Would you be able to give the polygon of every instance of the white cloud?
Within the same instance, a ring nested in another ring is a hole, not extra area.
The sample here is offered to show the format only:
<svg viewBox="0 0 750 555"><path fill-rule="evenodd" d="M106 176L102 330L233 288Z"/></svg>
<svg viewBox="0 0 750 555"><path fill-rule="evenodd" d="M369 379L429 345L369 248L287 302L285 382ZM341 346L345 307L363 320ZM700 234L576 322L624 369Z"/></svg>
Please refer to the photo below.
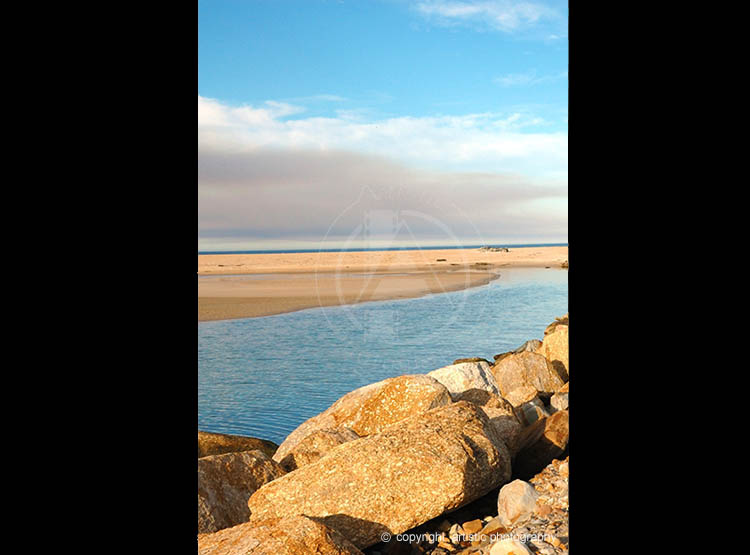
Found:
<svg viewBox="0 0 750 555"><path fill-rule="evenodd" d="M426 169L450 171L486 171L523 174L529 176L559 175L567 171L567 132L529 132L546 121L536 116L520 112L507 114L481 113L454 116L396 117L381 119L368 119L356 112L341 112L338 117L304 117L284 120L284 116L303 111L299 107L270 101L259 107L233 107L198 96L199 147L206 149L221 149L294 148L353 151L385 157Z"/></svg>
<svg viewBox="0 0 750 555"><path fill-rule="evenodd" d="M416 5L417 11L426 16L436 18L437 22L448 25L457 23L482 24L503 32L514 32L525 28L532 27L544 20L560 18L558 12L550 7L534 2L503 0L486 1L468 0L463 1L453 0L425 0Z"/></svg>
<svg viewBox="0 0 750 555"><path fill-rule="evenodd" d="M390 210L421 215L409 224L422 240L447 244L429 223L438 222L469 245L491 238L508 241L567 240L567 135L563 133L523 133L543 120L520 110L509 114L478 113L455 116L411 117L368 119L357 113L341 117L307 117L283 119L302 110L293 105L270 101L261 105L234 107L198 96L199 164L199 249L222 248L217 245L237 245L237 249L278 241L318 241L324 237L346 239L362 221L362 214L369 210ZM366 203L360 202L364 190L375 193Z"/></svg>
<svg viewBox="0 0 750 555"><path fill-rule="evenodd" d="M522 86L528 86L551 82L557 81L568 77L568 73L567 71L551 75L538 75L536 70L531 70L524 73L510 74L495 78L493 81L498 84L505 87Z"/></svg>

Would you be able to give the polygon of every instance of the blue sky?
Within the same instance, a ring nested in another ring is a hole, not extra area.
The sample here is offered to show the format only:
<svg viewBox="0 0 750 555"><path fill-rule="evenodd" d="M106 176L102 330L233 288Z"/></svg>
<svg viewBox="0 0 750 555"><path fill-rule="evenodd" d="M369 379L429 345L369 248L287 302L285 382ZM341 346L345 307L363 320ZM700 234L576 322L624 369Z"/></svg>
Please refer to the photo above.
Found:
<svg viewBox="0 0 750 555"><path fill-rule="evenodd" d="M271 0L215 1L199 1L198 74L199 118L199 249L310 247L309 243L332 236L331 223L367 190L383 204L383 189L395 184L414 199L430 195L470 213L471 226L457 225L445 211L438 216L459 240L469 240L462 229L470 227L486 241L567 241L567 2L533 2L453 0L398 1ZM283 199L280 189L307 201L327 196L331 201L316 220L304 225L266 221L267 212L305 213L303 200ZM420 200L387 209L416 211ZM417 240L440 242L426 230ZM352 236L343 228L332 234L340 238ZM482 210L474 210L465 199L482 204ZM518 229L527 220L528 230Z"/></svg>

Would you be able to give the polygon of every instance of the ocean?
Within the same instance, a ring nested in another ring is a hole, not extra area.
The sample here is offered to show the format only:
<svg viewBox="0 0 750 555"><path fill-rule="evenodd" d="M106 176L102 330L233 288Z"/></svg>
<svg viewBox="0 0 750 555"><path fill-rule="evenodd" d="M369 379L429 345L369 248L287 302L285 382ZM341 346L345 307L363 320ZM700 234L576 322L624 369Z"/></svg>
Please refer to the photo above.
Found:
<svg viewBox="0 0 750 555"><path fill-rule="evenodd" d="M494 355L516 348L529 339L542 338L545 327L557 317L568 312L568 271L551 268L514 268L501 271L498 279L485 286L416 298L317 308L279 315L235 320L198 322L198 428L203 431L253 436L279 443L302 422L326 409L341 396L361 386L398 375L424 373L449 364L458 358L483 357L491 361Z"/></svg>
<svg viewBox="0 0 750 555"><path fill-rule="evenodd" d="M384 247L360 248L301 249L285 250L247 250L213 251L198 251L198 255L223 254L275 254L298 253L337 252L358 252L381 251L414 250L447 250L476 249L485 245L459 245L457 246L435 246L414 248L414 246L404 247L394 247L388 248ZM543 247L568 246L568 243L537 243L535 244L490 244L485 246L503 248L501 247L512 248Z"/></svg>

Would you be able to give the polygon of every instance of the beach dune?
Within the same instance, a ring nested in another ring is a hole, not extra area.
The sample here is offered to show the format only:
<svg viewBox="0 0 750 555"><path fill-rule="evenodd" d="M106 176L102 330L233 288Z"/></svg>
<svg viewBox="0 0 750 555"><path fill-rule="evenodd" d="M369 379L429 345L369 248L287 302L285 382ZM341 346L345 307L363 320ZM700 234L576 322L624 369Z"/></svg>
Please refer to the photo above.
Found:
<svg viewBox="0 0 750 555"><path fill-rule="evenodd" d="M486 284L495 279L503 268L520 267L547 267L559 269L568 257L568 247L512 247L509 252L494 252L465 249L300 253L226 254L198 255L198 321L264 316L317 307L381 300L416 297L427 294L454 291Z"/></svg>

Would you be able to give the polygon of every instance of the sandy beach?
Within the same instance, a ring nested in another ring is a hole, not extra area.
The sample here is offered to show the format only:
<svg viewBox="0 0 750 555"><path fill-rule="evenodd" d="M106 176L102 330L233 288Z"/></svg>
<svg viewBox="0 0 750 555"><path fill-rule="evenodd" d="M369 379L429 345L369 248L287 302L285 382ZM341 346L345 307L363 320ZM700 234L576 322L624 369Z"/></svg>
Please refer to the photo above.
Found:
<svg viewBox="0 0 750 555"><path fill-rule="evenodd" d="M486 284L495 279L503 268L520 267L548 267L558 269L568 258L568 247L511 248L509 252L492 252L468 249L260 254L215 254L198 256L198 321L253 317L284 313L309 308L390 299L418 297L426 294L454 291Z"/></svg>

